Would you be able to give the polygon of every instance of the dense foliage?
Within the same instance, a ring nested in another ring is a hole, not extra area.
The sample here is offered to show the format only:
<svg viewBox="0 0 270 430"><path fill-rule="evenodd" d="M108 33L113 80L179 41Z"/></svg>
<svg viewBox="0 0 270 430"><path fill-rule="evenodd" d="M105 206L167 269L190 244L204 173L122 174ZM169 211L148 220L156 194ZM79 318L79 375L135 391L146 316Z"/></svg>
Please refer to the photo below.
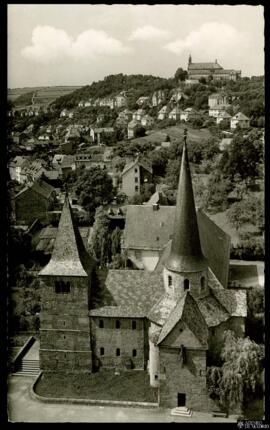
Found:
<svg viewBox="0 0 270 430"><path fill-rule="evenodd" d="M227 411L242 408L254 394L261 384L261 376L264 353L262 347L248 338L237 338L232 331L226 331L224 337L224 346L222 350L221 356L223 363L221 367L209 367L207 370L207 380L209 393L211 397L218 401L219 405Z"/></svg>

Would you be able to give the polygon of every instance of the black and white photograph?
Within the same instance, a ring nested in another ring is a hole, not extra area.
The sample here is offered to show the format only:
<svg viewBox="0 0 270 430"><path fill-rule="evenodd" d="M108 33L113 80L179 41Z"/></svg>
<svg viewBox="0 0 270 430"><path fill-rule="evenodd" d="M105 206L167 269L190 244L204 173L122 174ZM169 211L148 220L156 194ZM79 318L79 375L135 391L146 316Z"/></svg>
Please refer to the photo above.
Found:
<svg viewBox="0 0 270 430"><path fill-rule="evenodd" d="M7 419L9 423L214 423L231 424L238 428L269 428L266 411L270 401L266 394L265 241L265 6L259 4L23 4L7 4L7 103L6 116L7 190Z"/></svg>

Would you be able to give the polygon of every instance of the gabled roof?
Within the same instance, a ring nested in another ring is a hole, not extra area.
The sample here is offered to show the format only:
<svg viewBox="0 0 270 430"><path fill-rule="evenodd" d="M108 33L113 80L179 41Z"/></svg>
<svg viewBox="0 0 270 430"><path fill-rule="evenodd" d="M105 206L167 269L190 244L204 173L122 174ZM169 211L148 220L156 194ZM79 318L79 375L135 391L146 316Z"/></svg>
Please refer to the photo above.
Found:
<svg viewBox="0 0 270 430"><path fill-rule="evenodd" d="M93 299L93 307L90 311L90 316L139 317L144 318L153 305L164 293L163 279L161 274L150 272L143 270L109 270L107 277L101 284Z"/></svg>
<svg viewBox="0 0 270 430"><path fill-rule="evenodd" d="M198 306L196 302L189 292L187 290L179 300L174 308L171 312L160 333L158 341L158 344L161 344L173 329L180 320L184 321L199 341L202 347L207 347L208 332L206 323L203 316L200 311Z"/></svg>
<svg viewBox="0 0 270 430"><path fill-rule="evenodd" d="M239 112L230 119L235 120L249 120L249 118L247 116L240 112Z"/></svg>
<svg viewBox="0 0 270 430"><path fill-rule="evenodd" d="M53 191L54 193L55 189L55 188L44 181L40 179L39 179L29 186L22 189L15 197L16 198L20 196L27 191L31 189L32 190L36 193L40 195L45 198L49 198Z"/></svg>
<svg viewBox="0 0 270 430"><path fill-rule="evenodd" d="M87 277L93 263L90 257L86 251L80 234L74 220L68 197L66 196L60 219L52 254L51 258L48 264L40 271L39 275L44 276L72 276Z"/></svg>
<svg viewBox="0 0 270 430"><path fill-rule="evenodd" d="M210 69L224 69L216 62L211 62L207 63L192 63L188 65L188 69L189 71L205 69L205 70Z"/></svg>
<svg viewBox="0 0 270 430"><path fill-rule="evenodd" d="M131 168L137 165L142 167L150 173L152 174L153 170L152 171L152 166L147 161L142 159L139 157L138 156L135 160L127 164L126 165L123 170L121 174L122 176L128 172Z"/></svg>

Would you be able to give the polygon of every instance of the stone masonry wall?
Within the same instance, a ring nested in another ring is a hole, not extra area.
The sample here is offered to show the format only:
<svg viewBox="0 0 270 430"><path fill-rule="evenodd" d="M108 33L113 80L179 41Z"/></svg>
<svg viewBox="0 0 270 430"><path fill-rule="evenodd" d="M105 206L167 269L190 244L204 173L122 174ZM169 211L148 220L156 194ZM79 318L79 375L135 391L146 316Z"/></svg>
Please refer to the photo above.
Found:
<svg viewBox="0 0 270 430"><path fill-rule="evenodd" d="M200 350L186 350L186 364L182 364L180 357L180 350L175 348L166 348L160 347L160 371L162 372L160 375L160 406L168 408L178 407L178 393L185 393L186 397L186 407L199 411L205 411L209 410L209 400L206 387L206 351Z"/></svg>
<svg viewBox="0 0 270 430"><path fill-rule="evenodd" d="M145 338L147 335L147 331L144 319L140 318L123 318L101 317L91 317L92 348L96 366L110 367L125 366L125 361L130 359L132 362L133 368L140 369L145 369L147 363L148 355L147 346L148 344ZM104 327L100 329L99 324L100 319L103 321ZM132 329L132 321L136 321L136 329ZM120 328L116 328L116 320L120 321ZM120 349L120 355L116 356L116 348ZM101 355L101 348L104 348L104 355ZM136 350L136 356L133 356L133 350Z"/></svg>
<svg viewBox="0 0 270 430"><path fill-rule="evenodd" d="M42 290L42 307L40 315L40 366L43 371L84 372L92 372L92 359L90 335L89 305L88 303L89 299L90 281L86 278L64 277L46 277L46 279L42 278L43 285ZM70 293L62 294L55 293L55 281L59 281L70 282Z"/></svg>

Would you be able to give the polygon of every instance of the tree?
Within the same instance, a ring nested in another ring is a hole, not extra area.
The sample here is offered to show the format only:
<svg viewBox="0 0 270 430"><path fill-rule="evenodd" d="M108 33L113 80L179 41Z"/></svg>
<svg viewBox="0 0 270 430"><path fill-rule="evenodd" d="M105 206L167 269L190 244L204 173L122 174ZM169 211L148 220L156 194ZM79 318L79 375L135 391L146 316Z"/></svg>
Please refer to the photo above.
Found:
<svg viewBox="0 0 270 430"><path fill-rule="evenodd" d="M110 257L110 239L109 224L109 220L107 214L102 206L101 206L96 209L95 220L91 237L91 242L90 242L88 250L95 259L99 261L100 265L103 266L109 261Z"/></svg>
<svg viewBox="0 0 270 430"><path fill-rule="evenodd" d="M254 142L253 137L251 136L244 137L239 134L237 134L234 138L231 144L228 149L224 151L219 164L219 168L221 169L225 176L229 178L229 179L234 182L236 173L240 175L241 179L248 183L249 179L254 179L258 176L259 170L259 164L262 159L262 153L260 145Z"/></svg>
<svg viewBox="0 0 270 430"><path fill-rule="evenodd" d="M121 244L122 230L118 227L117 227L112 231L111 236L111 253L113 257L115 256L121 252Z"/></svg>
<svg viewBox="0 0 270 430"><path fill-rule="evenodd" d="M73 186L75 192L78 197L79 201L83 208L89 212L90 220L93 220L94 214L97 207L107 203L111 201L114 195L112 180L108 175L106 169L102 169L99 167L93 167L88 170L86 170L79 176L77 178Z"/></svg>
<svg viewBox="0 0 270 430"><path fill-rule="evenodd" d="M247 402L254 394L260 384L260 380L262 368L262 363L264 355L262 347L248 338L237 338L231 330L224 333L224 345L221 354L223 362L221 368L213 367L208 369L207 375L208 387L210 394L215 396L218 400L221 406L228 412L233 409L245 406Z"/></svg>
<svg viewBox="0 0 270 430"><path fill-rule="evenodd" d="M188 73L180 67L180 68L177 69L175 73L174 78L177 82L180 81L185 81L186 78Z"/></svg>
<svg viewBox="0 0 270 430"><path fill-rule="evenodd" d="M231 205L227 212L227 216L230 222L238 231L240 227L246 224L251 224L257 226L260 231L263 229L264 223L263 204L262 200L252 195L248 194L240 202L236 202Z"/></svg>

